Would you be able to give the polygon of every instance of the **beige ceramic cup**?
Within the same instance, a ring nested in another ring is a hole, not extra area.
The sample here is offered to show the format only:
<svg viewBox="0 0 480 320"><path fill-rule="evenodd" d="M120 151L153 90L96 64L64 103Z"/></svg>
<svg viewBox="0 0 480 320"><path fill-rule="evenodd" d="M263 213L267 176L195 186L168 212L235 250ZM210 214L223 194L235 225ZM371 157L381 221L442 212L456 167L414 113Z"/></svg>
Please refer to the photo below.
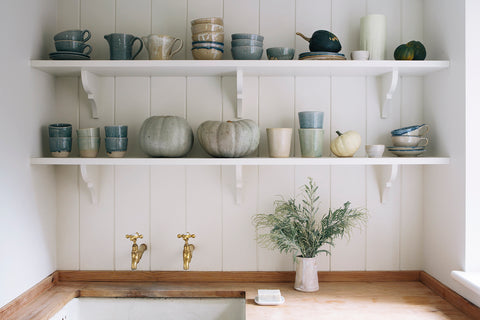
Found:
<svg viewBox="0 0 480 320"><path fill-rule="evenodd" d="M145 44L148 51L150 60L170 60L172 56L180 51L183 47L183 40L173 37L166 35L160 35L152 34L142 38ZM177 49L173 50L174 45L178 40L179 44Z"/></svg>
<svg viewBox="0 0 480 320"><path fill-rule="evenodd" d="M275 158L285 158L290 156L291 142L293 128L266 128L268 144L269 156Z"/></svg>

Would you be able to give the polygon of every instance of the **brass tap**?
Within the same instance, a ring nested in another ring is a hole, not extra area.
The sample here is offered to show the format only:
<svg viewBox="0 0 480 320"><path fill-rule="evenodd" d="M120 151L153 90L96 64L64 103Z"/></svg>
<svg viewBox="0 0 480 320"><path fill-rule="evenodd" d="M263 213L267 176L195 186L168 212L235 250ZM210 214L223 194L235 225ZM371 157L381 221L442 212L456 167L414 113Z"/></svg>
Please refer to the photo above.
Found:
<svg viewBox="0 0 480 320"><path fill-rule="evenodd" d="M141 244L139 248L136 242L138 238L142 239L144 235L140 235L137 231L135 235L131 235L127 234L126 238L131 240L133 242L131 254L131 267L132 271L137 269L137 265L138 263L141 259L145 250L147 250L147 245L145 244Z"/></svg>
<svg viewBox="0 0 480 320"><path fill-rule="evenodd" d="M188 271L189 267L189 263L191 262L193 251L196 247L192 244L189 244L189 238L195 238L195 234L191 234L188 232L185 234L177 234L177 238L182 238L185 242L183 252L183 269Z"/></svg>

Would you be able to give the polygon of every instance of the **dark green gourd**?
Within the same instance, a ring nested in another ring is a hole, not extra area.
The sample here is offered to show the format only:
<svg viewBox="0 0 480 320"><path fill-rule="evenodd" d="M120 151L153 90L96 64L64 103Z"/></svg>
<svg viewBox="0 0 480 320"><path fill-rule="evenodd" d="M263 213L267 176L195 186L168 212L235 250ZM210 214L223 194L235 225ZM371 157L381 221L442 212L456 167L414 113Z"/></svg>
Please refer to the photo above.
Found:
<svg viewBox="0 0 480 320"><path fill-rule="evenodd" d="M338 53L342 48L339 39L332 33L326 30L318 30L313 33L311 38L306 37L297 31L297 35L301 36L304 39L309 42L309 48L311 52L333 52Z"/></svg>

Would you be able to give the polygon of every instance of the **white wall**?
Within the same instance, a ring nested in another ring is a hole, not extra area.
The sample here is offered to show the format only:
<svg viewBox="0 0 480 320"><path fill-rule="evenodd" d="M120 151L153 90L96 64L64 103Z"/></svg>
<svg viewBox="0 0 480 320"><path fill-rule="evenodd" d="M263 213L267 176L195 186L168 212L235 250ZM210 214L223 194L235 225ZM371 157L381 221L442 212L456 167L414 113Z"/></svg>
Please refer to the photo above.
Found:
<svg viewBox="0 0 480 320"><path fill-rule="evenodd" d="M0 53L0 104L2 112L0 131L0 147L2 154L0 161L0 249L2 255L0 262L0 306L4 305L44 278L56 269L55 181L52 168L31 167L29 163L31 155L40 155L45 149L45 126L49 121L54 103L54 82L50 76L29 68L29 59L47 56L49 37L55 27L56 6L54 0L5 0L0 2L0 32L3 44Z"/></svg>
<svg viewBox="0 0 480 320"><path fill-rule="evenodd" d="M130 244L125 233L143 232L149 248L138 268L145 270L181 270L182 243L175 234L187 231L197 234L191 270L293 270L292 258L256 247L250 216L258 212L271 211L276 194L291 195L311 176L320 184L322 208L336 207L349 200L357 207L367 207L372 215L365 231L355 232L350 242L339 241L331 257L320 256L319 270L394 270L423 269L422 248L423 169L419 167L402 167L388 204L380 204L378 171L382 168L364 167L244 167L244 203L235 205L233 169L228 167L122 167L92 167L90 173L99 186L99 204L93 206L76 167L57 167L57 195L58 199L57 234L58 269L92 269L121 270L130 268ZM239 2L234 0L183 1L173 0L141 0L134 3L128 0L75 0L58 2L58 30L81 27L91 30L95 59L108 59L108 46L102 35L114 32L126 32L141 36L151 33L164 33L183 38L188 45L175 59L191 59L189 20L200 17L224 16L226 32L226 60L229 56L229 34L237 32L258 32L265 36L265 46L288 46L297 48L297 54L308 50L307 42L294 36L296 30L308 35L319 29L330 29L339 37L346 55L358 47L359 19L367 13L382 13L388 16L388 57L392 58L394 48L401 42L423 39L423 2L419 0L341 0L251 0ZM266 157L265 128L273 126L297 126L296 112L303 109L319 109L325 112L325 155L329 155L328 142L336 130L357 130L364 140L359 155L364 156L364 144L389 143L389 131L395 128L423 122L423 80L415 78L401 80L391 117L381 121L376 79L361 77L253 77L245 80L246 117L258 121L262 134L259 155ZM100 119L91 119L86 97L78 78L58 78L56 84L56 121L69 121L75 128L125 123L129 125L129 156L143 156L136 142L141 123L150 115L167 114L185 116L194 129L204 120L226 120L234 118L235 79L230 77L186 77L170 78L150 77L103 78ZM207 156L196 143L190 156ZM295 138L294 154L299 156L299 144Z"/></svg>
<svg viewBox="0 0 480 320"><path fill-rule="evenodd" d="M450 271L455 270L465 270L465 218L466 150L465 142L466 138L465 79L465 1L439 1L425 0L425 8L429 7L433 10L425 10L425 37L427 46L435 59L448 59L452 62L450 69L425 78L425 117L429 119L434 127L443 129L434 131L432 139L441 142L435 145L439 154L451 156L451 164L447 167L438 168L433 166L425 170L425 207L424 212L425 238L425 270L430 274L451 288L461 291L459 284L450 277ZM470 121L477 120L469 115Z"/></svg>

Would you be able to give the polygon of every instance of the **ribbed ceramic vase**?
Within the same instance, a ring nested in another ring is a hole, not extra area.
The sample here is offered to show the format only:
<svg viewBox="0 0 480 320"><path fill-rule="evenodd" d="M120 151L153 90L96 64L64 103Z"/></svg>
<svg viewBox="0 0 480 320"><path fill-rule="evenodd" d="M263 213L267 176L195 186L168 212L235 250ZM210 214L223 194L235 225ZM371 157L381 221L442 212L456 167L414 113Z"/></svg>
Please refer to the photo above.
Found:
<svg viewBox="0 0 480 320"><path fill-rule="evenodd" d="M369 51L369 60L385 60L386 44L386 18L384 15L376 14L373 14L362 17L360 21L360 49L363 50Z"/></svg>
<svg viewBox="0 0 480 320"><path fill-rule="evenodd" d="M313 292L319 290L318 277L316 262L316 258L304 258L297 255L296 262L296 275L294 289L305 292Z"/></svg>

